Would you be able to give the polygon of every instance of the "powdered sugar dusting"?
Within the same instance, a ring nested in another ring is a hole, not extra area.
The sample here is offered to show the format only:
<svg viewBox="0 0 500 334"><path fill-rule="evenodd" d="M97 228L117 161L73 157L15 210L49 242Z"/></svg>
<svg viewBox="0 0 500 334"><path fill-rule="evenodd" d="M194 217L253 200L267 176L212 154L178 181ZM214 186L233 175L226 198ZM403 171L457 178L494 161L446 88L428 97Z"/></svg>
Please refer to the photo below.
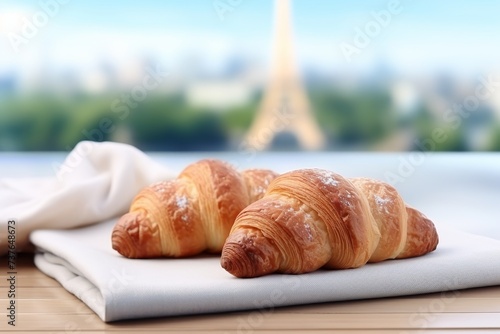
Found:
<svg viewBox="0 0 500 334"><path fill-rule="evenodd" d="M179 196L177 197L176 198L176 204L180 209L184 209L186 208L188 204L188 200L186 196Z"/></svg>
<svg viewBox="0 0 500 334"><path fill-rule="evenodd" d="M375 194L374 197L376 203L379 208L382 209L382 207L387 214L388 212L388 210L386 206L385 205L390 202L390 199L388 198L383 198Z"/></svg>
<svg viewBox="0 0 500 334"><path fill-rule="evenodd" d="M313 237L310 225L308 224L310 223L305 223L304 226L305 230L307 234L307 239L310 241L314 240L313 239Z"/></svg>
<svg viewBox="0 0 500 334"><path fill-rule="evenodd" d="M187 209L188 207L188 198L185 196L176 196L175 198L175 202L180 211L175 215L181 214L180 219L186 224L190 223L189 222L189 213Z"/></svg>
<svg viewBox="0 0 500 334"><path fill-rule="evenodd" d="M266 190L267 189L261 186L260 186L258 187L257 187L256 191L257 195L260 195L265 193Z"/></svg>
<svg viewBox="0 0 500 334"><path fill-rule="evenodd" d="M336 174L332 172L325 170L317 169L316 172L320 179L323 184L328 185L337 186L339 183L339 181L335 179Z"/></svg>
<svg viewBox="0 0 500 334"><path fill-rule="evenodd" d="M387 198L383 198L377 195L374 195L375 202L380 206L384 205L389 202L389 199Z"/></svg>
<svg viewBox="0 0 500 334"><path fill-rule="evenodd" d="M353 208L354 206L352 202L353 198L354 198L352 193L348 190L347 190L343 193L339 194L339 198L343 205L349 208Z"/></svg>

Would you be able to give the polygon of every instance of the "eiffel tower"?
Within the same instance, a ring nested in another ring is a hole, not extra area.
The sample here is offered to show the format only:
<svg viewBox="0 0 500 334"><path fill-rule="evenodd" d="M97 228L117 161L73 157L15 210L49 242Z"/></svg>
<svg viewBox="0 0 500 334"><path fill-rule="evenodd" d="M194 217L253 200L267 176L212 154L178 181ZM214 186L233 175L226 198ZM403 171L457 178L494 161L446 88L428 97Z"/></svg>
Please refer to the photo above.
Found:
<svg viewBox="0 0 500 334"><path fill-rule="evenodd" d="M264 150L270 146L274 137L281 132L290 132L295 135L302 149L311 150L317 150L324 147L326 140L314 117L294 59L290 0L275 0L275 29L272 64L269 83L265 90L261 104L246 137L246 144L256 150Z"/></svg>

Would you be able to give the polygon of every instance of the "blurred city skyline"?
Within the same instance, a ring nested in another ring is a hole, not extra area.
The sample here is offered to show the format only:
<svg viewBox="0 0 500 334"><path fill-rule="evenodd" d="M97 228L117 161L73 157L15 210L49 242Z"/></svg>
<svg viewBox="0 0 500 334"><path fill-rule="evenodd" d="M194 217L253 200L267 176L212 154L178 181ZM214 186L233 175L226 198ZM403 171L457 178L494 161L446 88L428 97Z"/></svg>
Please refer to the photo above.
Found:
<svg viewBox="0 0 500 334"><path fill-rule="evenodd" d="M80 82L92 81L91 76L108 69L121 73L137 71L145 59L154 60L185 79L191 76L227 74L231 67L243 63L252 63L264 76L269 65L273 26L273 2L265 0L241 1L129 1L113 1L102 3L94 1L59 3L55 1L26 1L5 1L0 14L0 27L3 36L0 46L0 76L15 75L20 87L29 87L34 76L40 73L63 77L76 76ZM366 76L379 67L385 67L400 76L430 75L443 72L461 78L468 78L500 70L496 57L500 53L500 43L496 43L500 23L496 16L500 9L500 3L493 1L386 1L372 0L353 3L294 0L293 15L296 56L301 69L308 73L319 73L325 77L349 74L354 77ZM341 45L355 45L355 38L378 13L387 12L391 3L399 12L386 19L387 26L382 26L378 33L348 61L343 53ZM53 2L58 6L46 23L37 28L37 33L25 43L14 44L15 35L23 37L24 17L33 22L34 14L54 7Z"/></svg>
<svg viewBox="0 0 500 334"><path fill-rule="evenodd" d="M41 94L47 109L64 107L50 96L64 96L75 102L74 109L87 116L70 116L76 119L61 121L69 116L54 116L60 124L76 122L73 126L77 134L109 113L117 97L141 84L151 70L160 68L169 75L149 96L182 96L183 100L148 101L152 104L173 103L181 110L190 106L203 110L232 112L217 131L239 138L255 112L259 97L269 80L274 29L274 0L111 1L103 3L95 1L44 0L36 1L3 1L0 13L0 110L0 128L5 129L0 150L36 146L15 144L19 128L35 128L40 125L25 125L36 121L27 116L11 119L18 109L26 110L26 115L36 112L36 102L23 101L22 96ZM389 149L412 149L412 137L420 130L420 137L428 135L432 128L457 124L447 112L455 105L473 97L479 86L483 93L485 82L489 82L488 98L480 99L472 117L459 116L458 139L443 149L484 149L500 146L500 136L494 139L500 117L500 65L497 60L500 50L496 32L500 30L500 22L497 18L500 2L489 0L444 0L436 3L429 0L369 0L348 2L292 0L292 16L295 57L320 121L333 142L381 138L403 124L405 141L402 145L381 145ZM376 117L387 119L387 124L378 124ZM77 100L78 94L84 94L88 102ZM339 117L350 119L347 127ZM347 110L354 110L359 114L351 115ZM368 126L371 135L363 134Z"/></svg>

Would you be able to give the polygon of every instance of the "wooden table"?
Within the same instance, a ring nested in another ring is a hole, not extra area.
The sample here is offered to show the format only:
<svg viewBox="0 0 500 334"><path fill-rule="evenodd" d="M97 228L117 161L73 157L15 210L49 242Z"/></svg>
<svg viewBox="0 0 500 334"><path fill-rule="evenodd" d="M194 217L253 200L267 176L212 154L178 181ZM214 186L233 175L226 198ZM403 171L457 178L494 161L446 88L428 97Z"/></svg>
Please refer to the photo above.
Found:
<svg viewBox="0 0 500 334"><path fill-rule="evenodd" d="M196 333L270 333L329 332L336 331L354 334L359 333L375 334L384 333L433 333L500 333L500 286L473 289L405 297L305 305L272 309L229 313L126 321L104 323L82 302L36 268L33 262L33 254L19 254L16 263L17 267L16 282L16 327L7 324L6 310L9 305L8 293L7 258L0 258L1 267L0 278L0 310L1 308L0 332L31 333L62 333L145 332L150 331Z"/></svg>

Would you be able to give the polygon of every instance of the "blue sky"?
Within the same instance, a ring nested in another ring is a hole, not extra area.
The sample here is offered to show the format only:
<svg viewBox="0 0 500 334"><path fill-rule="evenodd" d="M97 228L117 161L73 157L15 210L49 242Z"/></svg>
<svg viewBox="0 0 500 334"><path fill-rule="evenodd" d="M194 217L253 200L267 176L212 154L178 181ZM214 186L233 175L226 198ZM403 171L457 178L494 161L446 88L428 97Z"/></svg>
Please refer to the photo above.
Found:
<svg viewBox="0 0 500 334"><path fill-rule="evenodd" d="M18 54L13 53L7 33L12 32L12 24L0 30L0 70L12 64L29 67L43 54L50 61L63 66L82 66L93 61L98 56L118 61L143 54L150 54L174 65L188 55L200 56L208 65L221 66L231 55L241 54L264 62L268 61L272 34L273 2L269 0L240 0L222 21L213 6L218 1L206 0L122 1L72 0L60 7L58 12ZM482 72L498 67L497 60L500 53L500 1L488 0L399 0L401 13L391 16L391 23L372 38L370 44L347 62L340 48L341 43L353 44L356 28L362 29L374 19L372 13L387 10L390 0L335 1L321 0L293 0L295 47L301 65L333 72L340 70L367 71L383 61L399 71L416 72L426 70L447 69L451 71ZM17 12L29 18L42 8L41 4L57 0L33 1L0 0L0 21Z"/></svg>

